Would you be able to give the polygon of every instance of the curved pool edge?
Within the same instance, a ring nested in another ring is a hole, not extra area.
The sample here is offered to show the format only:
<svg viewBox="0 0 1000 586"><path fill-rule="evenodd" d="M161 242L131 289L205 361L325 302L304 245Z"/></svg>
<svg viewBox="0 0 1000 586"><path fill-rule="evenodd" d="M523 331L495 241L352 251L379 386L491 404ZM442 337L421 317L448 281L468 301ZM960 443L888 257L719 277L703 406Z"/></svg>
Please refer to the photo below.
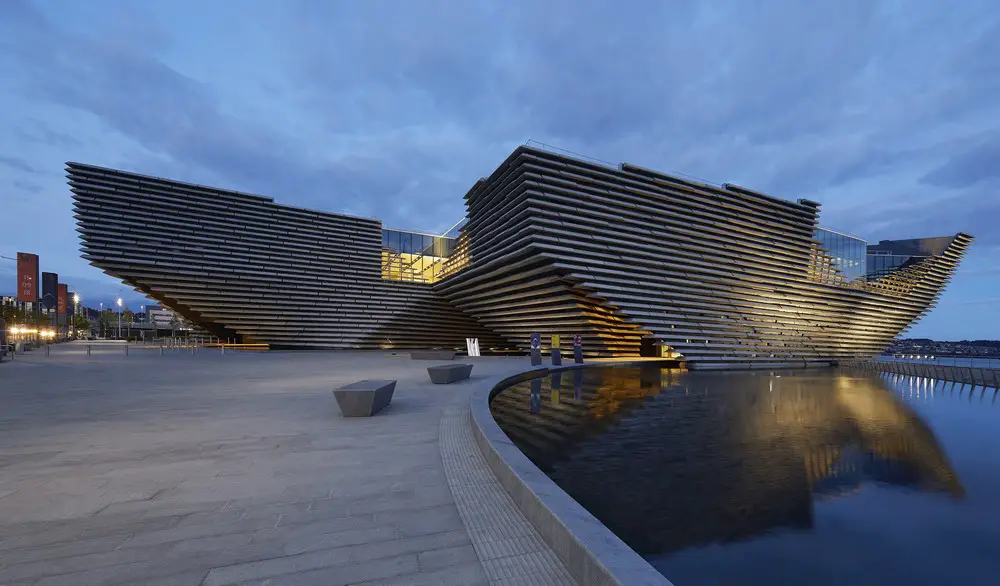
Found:
<svg viewBox="0 0 1000 586"><path fill-rule="evenodd" d="M624 360L557 367L537 367L509 376L489 381L473 392L470 402L473 437L489 468L520 510L579 583L589 585L672 586L672 583L564 491L528 459L513 443L494 420L490 410L490 398L503 389L515 383L540 377L556 372L584 368L619 366L647 366L658 363L650 360L636 361Z"/></svg>

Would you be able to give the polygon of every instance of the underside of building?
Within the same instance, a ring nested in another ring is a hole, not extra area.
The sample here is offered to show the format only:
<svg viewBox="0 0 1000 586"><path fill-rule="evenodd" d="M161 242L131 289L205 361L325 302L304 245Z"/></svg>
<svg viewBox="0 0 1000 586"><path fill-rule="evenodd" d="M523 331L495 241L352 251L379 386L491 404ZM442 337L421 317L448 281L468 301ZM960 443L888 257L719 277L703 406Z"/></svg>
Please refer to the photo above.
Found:
<svg viewBox="0 0 1000 586"><path fill-rule="evenodd" d="M680 354L691 367L760 367L815 364L874 355L932 307L973 239L964 233L936 241L933 249L873 278L864 274L864 242L840 239L861 255L858 260L828 243L842 237L819 228L819 205L806 200L787 201L735 186L702 184L625 164L615 167L523 145L514 151L492 175L478 181L466 196L467 217L460 229L443 236L384 229L379 221L277 205L272 199L75 163L66 164L85 260L217 335L291 348L464 348L466 338L479 338L482 349L527 349L531 332L541 332L546 347L552 335L582 335L587 355L634 356L654 345L662 355Z"/></svg>

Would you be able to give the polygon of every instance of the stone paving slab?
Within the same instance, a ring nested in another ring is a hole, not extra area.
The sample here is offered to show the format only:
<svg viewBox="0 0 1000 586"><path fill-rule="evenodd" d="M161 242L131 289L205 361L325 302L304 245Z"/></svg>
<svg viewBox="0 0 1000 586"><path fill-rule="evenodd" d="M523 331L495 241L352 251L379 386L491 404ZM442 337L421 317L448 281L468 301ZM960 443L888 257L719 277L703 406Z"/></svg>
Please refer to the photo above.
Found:
<svg viewBox="0 0 1000 586"><path fill-rule="evenodd" d="M60 585L133 584L193 586L200 584L569 584L562 568L490 477L461 414L476 383L524 369L523 359L479 358L471 380L446 386L432 385L419 362L379 352L240 353L131 351L128 357L118 347L95 348L89 358L81 344L54 345L49 357L34 351L0 367L0 584ZM374 376L399 380L392 403L374 418L341 419L330 392L334 387Z"/></svg>
<svg viewBox="0 0 1000 586"><path fill-rule="evenodd" d="M576 583L570 575L493 475L473 439L471 427L471 415L467 403L449 406L441 420L441 445L442 459L458 510L469 533L474 548L491 584L505 583L515 579L542 586L570 586Z"/></svg>

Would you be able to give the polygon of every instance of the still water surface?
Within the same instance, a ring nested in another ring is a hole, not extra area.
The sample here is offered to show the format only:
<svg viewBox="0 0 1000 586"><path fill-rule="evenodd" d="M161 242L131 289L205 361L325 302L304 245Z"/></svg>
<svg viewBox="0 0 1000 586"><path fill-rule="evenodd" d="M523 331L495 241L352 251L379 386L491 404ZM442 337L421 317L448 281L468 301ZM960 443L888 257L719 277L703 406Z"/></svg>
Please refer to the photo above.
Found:
<svg viewBox="0 0 1000 586"><path fill-rule="evenodd" d="M1000 584L1000 407L996 391L912 378L837 370L790 372L689 373L651 368L598 368L565 372L521 383L499 392L491 404L495 419L520 449L568 493L678 586L742 583L778 585Z"/></svg>

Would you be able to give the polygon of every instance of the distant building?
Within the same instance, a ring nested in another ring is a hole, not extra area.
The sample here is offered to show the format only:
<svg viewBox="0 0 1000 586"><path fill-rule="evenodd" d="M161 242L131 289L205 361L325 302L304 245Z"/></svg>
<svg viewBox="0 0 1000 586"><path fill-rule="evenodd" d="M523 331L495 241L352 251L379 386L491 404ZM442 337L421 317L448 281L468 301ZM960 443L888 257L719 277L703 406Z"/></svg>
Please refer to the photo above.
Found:
<svg viewBox="0 0 1000 586"><path fill-rule="evenodd" d="M13 324L26 320L30 315L33 323L34 317L37 307L37 303L19 301L16 296L5 295L0 297L0 314L7 319L8 323Z"/></svg>
<svg viewBox="0 0 1000 586"><path fill-rule="evenodd" d="M148 322L154 326L158 330L167 330L171 329L184 330L191 329L190 324L175 312L159 305L146 305L146 311Z"/></svg>

